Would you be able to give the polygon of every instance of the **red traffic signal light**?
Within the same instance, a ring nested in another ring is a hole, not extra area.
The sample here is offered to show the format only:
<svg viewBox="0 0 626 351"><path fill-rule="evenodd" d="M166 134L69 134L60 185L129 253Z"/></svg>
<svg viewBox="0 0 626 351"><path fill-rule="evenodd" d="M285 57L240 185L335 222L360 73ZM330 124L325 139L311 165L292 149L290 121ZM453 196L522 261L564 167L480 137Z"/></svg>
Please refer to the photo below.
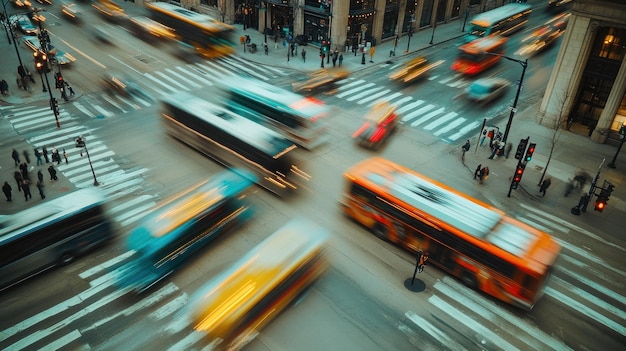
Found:
<svg viewBox="0 0 626 351"><path fill-rule="evenodd" d="M594 206L594 210L600 212L602 212L606 206L606 200L603 198L598 198L595 203Z"/></svg>
<svg viewBox="0 0 626 351"><path fill-rule="evenodd" d="M512 180L511 187L513 189L517 189L519 183L520 183L522 176L524 172L524 165L522 164L518 164L516 169Z"/></svg>
<svg viewBox="0 0 626 351"><path fill-rule="evenodd" d="M525 161L527 162L531 160L534 152L535 151L536 143L530 143L527 150L526 149Z"/></svg>

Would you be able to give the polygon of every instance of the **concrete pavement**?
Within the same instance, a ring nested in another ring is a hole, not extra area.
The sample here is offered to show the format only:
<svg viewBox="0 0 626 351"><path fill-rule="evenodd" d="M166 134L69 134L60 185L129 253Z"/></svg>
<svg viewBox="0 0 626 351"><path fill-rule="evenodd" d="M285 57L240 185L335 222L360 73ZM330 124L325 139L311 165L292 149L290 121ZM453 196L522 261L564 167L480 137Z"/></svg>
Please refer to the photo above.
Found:
<svg viewBox="0 0 626 351"><path fill-rule="evenodd" d="M626 156L618 157L615 170L606 167L615 153L616 146L597 144L583 135L561 130L552 150L553 130L537 125L534 118L539 106L539 100L515 115L508 140L514 144L511 158L490 160L488 147L474 148L479 140L478 135L471 137L471 150L466 154L464 166L470 180L478 163L489 167L491 171L489 178L483 186L485 198L496 204L501 204L508 208L506 194L517 161L513 157L519 139L528 136L537 144L535 155L525 171L520 187L512 192L511 200L522 199L535 201L549 207L569 209L578 203L579 194L572 194L567 198L563 196L565 185L577 171L583 170L592 175L596 174L603 158L607 160L602 168L599 186L605 178L617 186L604 213L587 213L582 216L619 218L626 210L626 205L623 200L626 196L626 187L624 183L624 171L626 167ZM353 72L381 64L389 60L394 61L408 55L413 57L424 49L447 41L456 40L463 35L460 20L437 26L434 33L429 29L415 32L408 43L408 37L401 37L395 49L396 56L388 55L394 48L394 40L389 40L378 44L371 62L368 51L364 63L362 53L343 52L342 67ZM244 31L241 25L235 25L234 37L237 43L240 36L248 34L252 43L257 44L257 51L253 53L236 43L236 55L259 64L310 72L320 69L319 48L311 45L299 47L297 56L287 58L288 48L282 45L282 40L276 43L268 36L269 51L267 55L263 51L264 34L250 29ZM10 157L13 146L21 152L24 148L32 154L32 149L21 136L15 134L1 109L0 134L2 138L0 145L0 155L4 155L0 164L0 183L7 179L13 188L14 201L8 204L4 198L0 199L0 213L16 212L39 201L36 187L33 187L33 200L26 203L21 193L17 192L13 176L13 161ZM0 98L0 105L8 106L33 103L47 105L49 97L48 93L44 93L39 78L31 91L18 90L15 84L17 57L4 36L0 41L0 49L11 54L3 55L0 67L0 77L9 81L11 96ZM59 172L60 180L54 183L47 182L48 200L72 190L72 186ZM552 177L552 183L545 197L539 195L538 184L547 165L546 177ZM449 147L452 162L460 162L460 144ZM23 63L32 65L32 57L29 50L20 47ZM131 3L121 3L130 12L141 12ZM307 51L306 62L299 56L302 48ZM63 102L57 90L52 91L62 106ZM587 210L593 212L593 202ZM73 99L80 99L79 91ZM409 43L409 52L405 51ZM499 125L501 131L505 125Z"/></svg>

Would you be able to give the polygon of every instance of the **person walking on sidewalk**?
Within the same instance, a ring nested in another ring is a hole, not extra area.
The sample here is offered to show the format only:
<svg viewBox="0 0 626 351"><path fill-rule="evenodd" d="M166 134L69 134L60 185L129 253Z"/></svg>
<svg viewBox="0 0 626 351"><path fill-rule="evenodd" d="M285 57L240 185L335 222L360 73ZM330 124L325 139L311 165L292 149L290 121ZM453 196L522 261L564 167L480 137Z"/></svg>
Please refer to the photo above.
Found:
<svg viewBox="0 0 626 351"><path fill-rule="evenodd" d="M484 167L480 170L479 177L479 184L483 184L484 181L488 178L489 174L489 169L488 167Z"/></svg>
<svg viewBox="0 0 626 351"><path fill-rule="evenodd" d="M338 59L338 66L341 67L342 65L343 60L343 56L340 52Z"/></svg>
<svg viewBox="0 0 626 351"><path fill-rule="evenodd" d="M27 164L30 164L30 158L29 154L27 150L23 150L23 155L25 160Z"/></svg>
<svg viewBox="0 0 626 351"><path fill-rule="evenodd" d="M28 179L24 179L22 185L23 192L25 197L25 201L27 201L30 199L32 199L32 196L30 190L30 183Z"/></svg>
<svg viewBox="0 0 626 351"><path fill-rule="evenodd" d="M47 149L45 145L42 148L42 153L46 162L46 163L50 163L50 162Z"/></svg>
<svg viewBox="0 0 626 351"><path fill-rule="evenodd" d="M40 149L34 148L34 154L37 160L36 161L36 165L39 166L43 163L42 159L41 155L42 156L39 150Z"/></svg>
<svg viewBox="0 0 626 351"><path fill-rule="evenodd" d="M39 180L36 185L38 189L42 200L46 198L44 191L45 186L43 181Z"/></svg>
<svg viewBox="0 0 626 351"><path fill-rule="evenodd" d="M57 173L58 172L54 169L53 165L51 165L48 167L48 171L50 175L50 179L51 181L55 181L58 180Z"/></svg>
<svg viewBox="0 0 626 351"><path fill-rule="evenodd" d="M19 154L17 150L14 147L12 150L12 157L15 163L15 167L19 166L20 162Z"/></svg>
<svg viewBox="0 0 626 351"><path fill-rule="evenodd" d="M12 188L6 180L3 185L2 190L8 202L11 202L12 200Z"/></svg>
<svg viewBox="0 0 626 351"><path fill-rule="evenodd" d="M482 168L482 164L478 164L478 165L475 170L474 175L474 179L478 179L477 178L480 174L480 172Z"/></svg>
<svg viewBox="0 0 626 351"><path fill-rule="evenodd" d="M68 159L67 154L64 148L63 149L63 156L66 164L70 163L68 161Z"/></svg>
<svg viewBox="0 0 626 351"><path fill-rule="evenodd" d="M37 173L38 181L39 181L43 182L44 178L43 174L40 169L39 169Z"/></svg>
<svg viewBox="0 0 626 351"><path fill-rule="evenodd" d="M462 161L464 161L465 153L471 148L469 138L464 145L462 147Z"/></svg>
<svg viewBox="0 0 626 351"><path fill-rule="evenodd" d="M540 187L540 191L542 194L542 196L545 196L546 192L546 191L551 184L551 179L549 178L547 178L543 180Z"/></svg>
<svg viewBox="0 0 626 351"><path fill-rule="evenodd" d="M306 62L306 52L304 46L301 51L301 56L304 63Z"/></svg>
<svg viewBox="0 0 626 351"><path fill-rule="evenodd" d="M17 171L15 171L14 174L14 178L17 184L18 191L21 191L21 185L23 180L21 172Z"/></svg>

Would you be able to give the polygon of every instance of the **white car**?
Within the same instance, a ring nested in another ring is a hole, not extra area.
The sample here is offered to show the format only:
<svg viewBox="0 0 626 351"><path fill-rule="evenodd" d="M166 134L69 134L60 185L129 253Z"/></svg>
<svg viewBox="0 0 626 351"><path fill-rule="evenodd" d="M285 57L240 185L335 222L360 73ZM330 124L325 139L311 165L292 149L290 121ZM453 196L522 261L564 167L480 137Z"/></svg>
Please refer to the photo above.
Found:
<svg viewBox="0 0 626 351"><path fill-rule="evenodd" d="M509 81L501 78L493 77L489 78L482 78L475 81L467 88L465 92L468 99L479 102L488 102L497 98L503 94L507 90L510 83Z"/></svg>
<svg viewBox="0 0 626 351"><path fill-rule="evenodd" d="M49 55L56 60L59 64L64 65L70 64L76 61L76 58L70 54L53 47L51 47L49 51ZM41 48L39 38L35 36L24 36L23 39L24 43L34 52L42 52Z"/></svg>

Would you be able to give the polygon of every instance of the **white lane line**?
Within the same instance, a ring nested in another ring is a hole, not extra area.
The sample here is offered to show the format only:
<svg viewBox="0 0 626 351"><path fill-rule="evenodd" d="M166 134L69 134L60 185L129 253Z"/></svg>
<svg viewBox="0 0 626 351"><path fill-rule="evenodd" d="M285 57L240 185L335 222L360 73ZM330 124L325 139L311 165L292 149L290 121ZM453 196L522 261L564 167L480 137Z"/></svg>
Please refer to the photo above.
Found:
<svg viewBox="0 0 626 351"><path fill-rule="evenodd" d="M408 96L403 99L401 99L397 102L392 102L392 100L398 97L403 96L405 96L401 93L399 91L388 96L383 97L368 104L370 107L375 105L378 103L383 102L387 102L391 104L392 105L396 106L404 100L408 101L412 99L412 97Z"/></svg>
<svg viewBox="0 0 626 351"><path fill-rule="evenodd" d="M403 122L405 122L411 120L415 117L419 115L427 112L431 110L437 106L430 104L429 104L409 113L403 115L403 119L402 117Z"/></svg>
<svg viewBox="0 0 626 351"><path fill-rule="evenodd" d="M444 123L445 123L454 118L458 115L458 114L454 112L450 112L448 113L427 125L422 129L427 130L431 130L439 126Z"/></svg>
<svg viewBox="0 0 626 351"><path fill-rule="evenodd" d="M458 351L466 350L462 345L458 343L448 335L433 325L425 319L419 316L413 311L406 311L405 316L410 320L418 327L423 330L434 338L447 348L453 350L460 350Z"/></svg>
<svg viewBox="0 0 626 351"><path fill-rule="evenodd" d="M475 121L460 129L456 134L451 135L453 136L448 137L449 140L454 141L461 137L465 135L472 130L478 127L481 122Z"/></svg>
<svg viewBox="0 0 626 351"><path fill-rule="evenodd" d="M61 349L68 344L80 338L82 335L79 331L75 330L73 330L73 331L68 334L67 334L51 343L43 347L42 346L42 350L59 350Z"/></svg>
<svg viewBox="0 0 626 351"><path fill-rule="evenodd" d="M385 88L381 86L380 87L376 87L369 89L367 89L358 94L352 96L348 98L347 97L347 101L352 101L356 100L380 90Z"/></svg>
<svg viewBox="0 0 626 351"><path fill-rule="evenodd" d="M451 130L464 123L466 120L465 118L461 118L459 117L450 123L446 126L433 133L434 136L438 136Z"/></svg>
<svg viewBox="0 0 626 351"><path fill-rule="evenodd" d="M362 99L358 101L357 100L357 104L364 104L370 101L380 97L384 95L389 93L392 90L386 89L384 90L379 92L371 95Z"/></svg>
<svg viewBox="0 0 626 351"><path fill-rule="evenodd" d="M413 108L417 107L425 102L424 100L418 100L416 101L411 103L404 106L398 108L397 113L403 113L412 109Z"/></svg>
<svg viewBox="0 0 626 351"><path fill-rule="evenodd" d="M339 94L335 95L335 97L339 98L343 98L350 95L358 92L364 89L366 89L370 87L376 85L373 83L369 83L350 89Z"/></svg>
<svg viewBox="0 0 626 351"><path fill-rule="evenodd" d="M411 123L411 126L414 127L419 125L428 121L434 117L444 112L445 108L442 107L438 109L430 112L416 120Z"/></svg>

